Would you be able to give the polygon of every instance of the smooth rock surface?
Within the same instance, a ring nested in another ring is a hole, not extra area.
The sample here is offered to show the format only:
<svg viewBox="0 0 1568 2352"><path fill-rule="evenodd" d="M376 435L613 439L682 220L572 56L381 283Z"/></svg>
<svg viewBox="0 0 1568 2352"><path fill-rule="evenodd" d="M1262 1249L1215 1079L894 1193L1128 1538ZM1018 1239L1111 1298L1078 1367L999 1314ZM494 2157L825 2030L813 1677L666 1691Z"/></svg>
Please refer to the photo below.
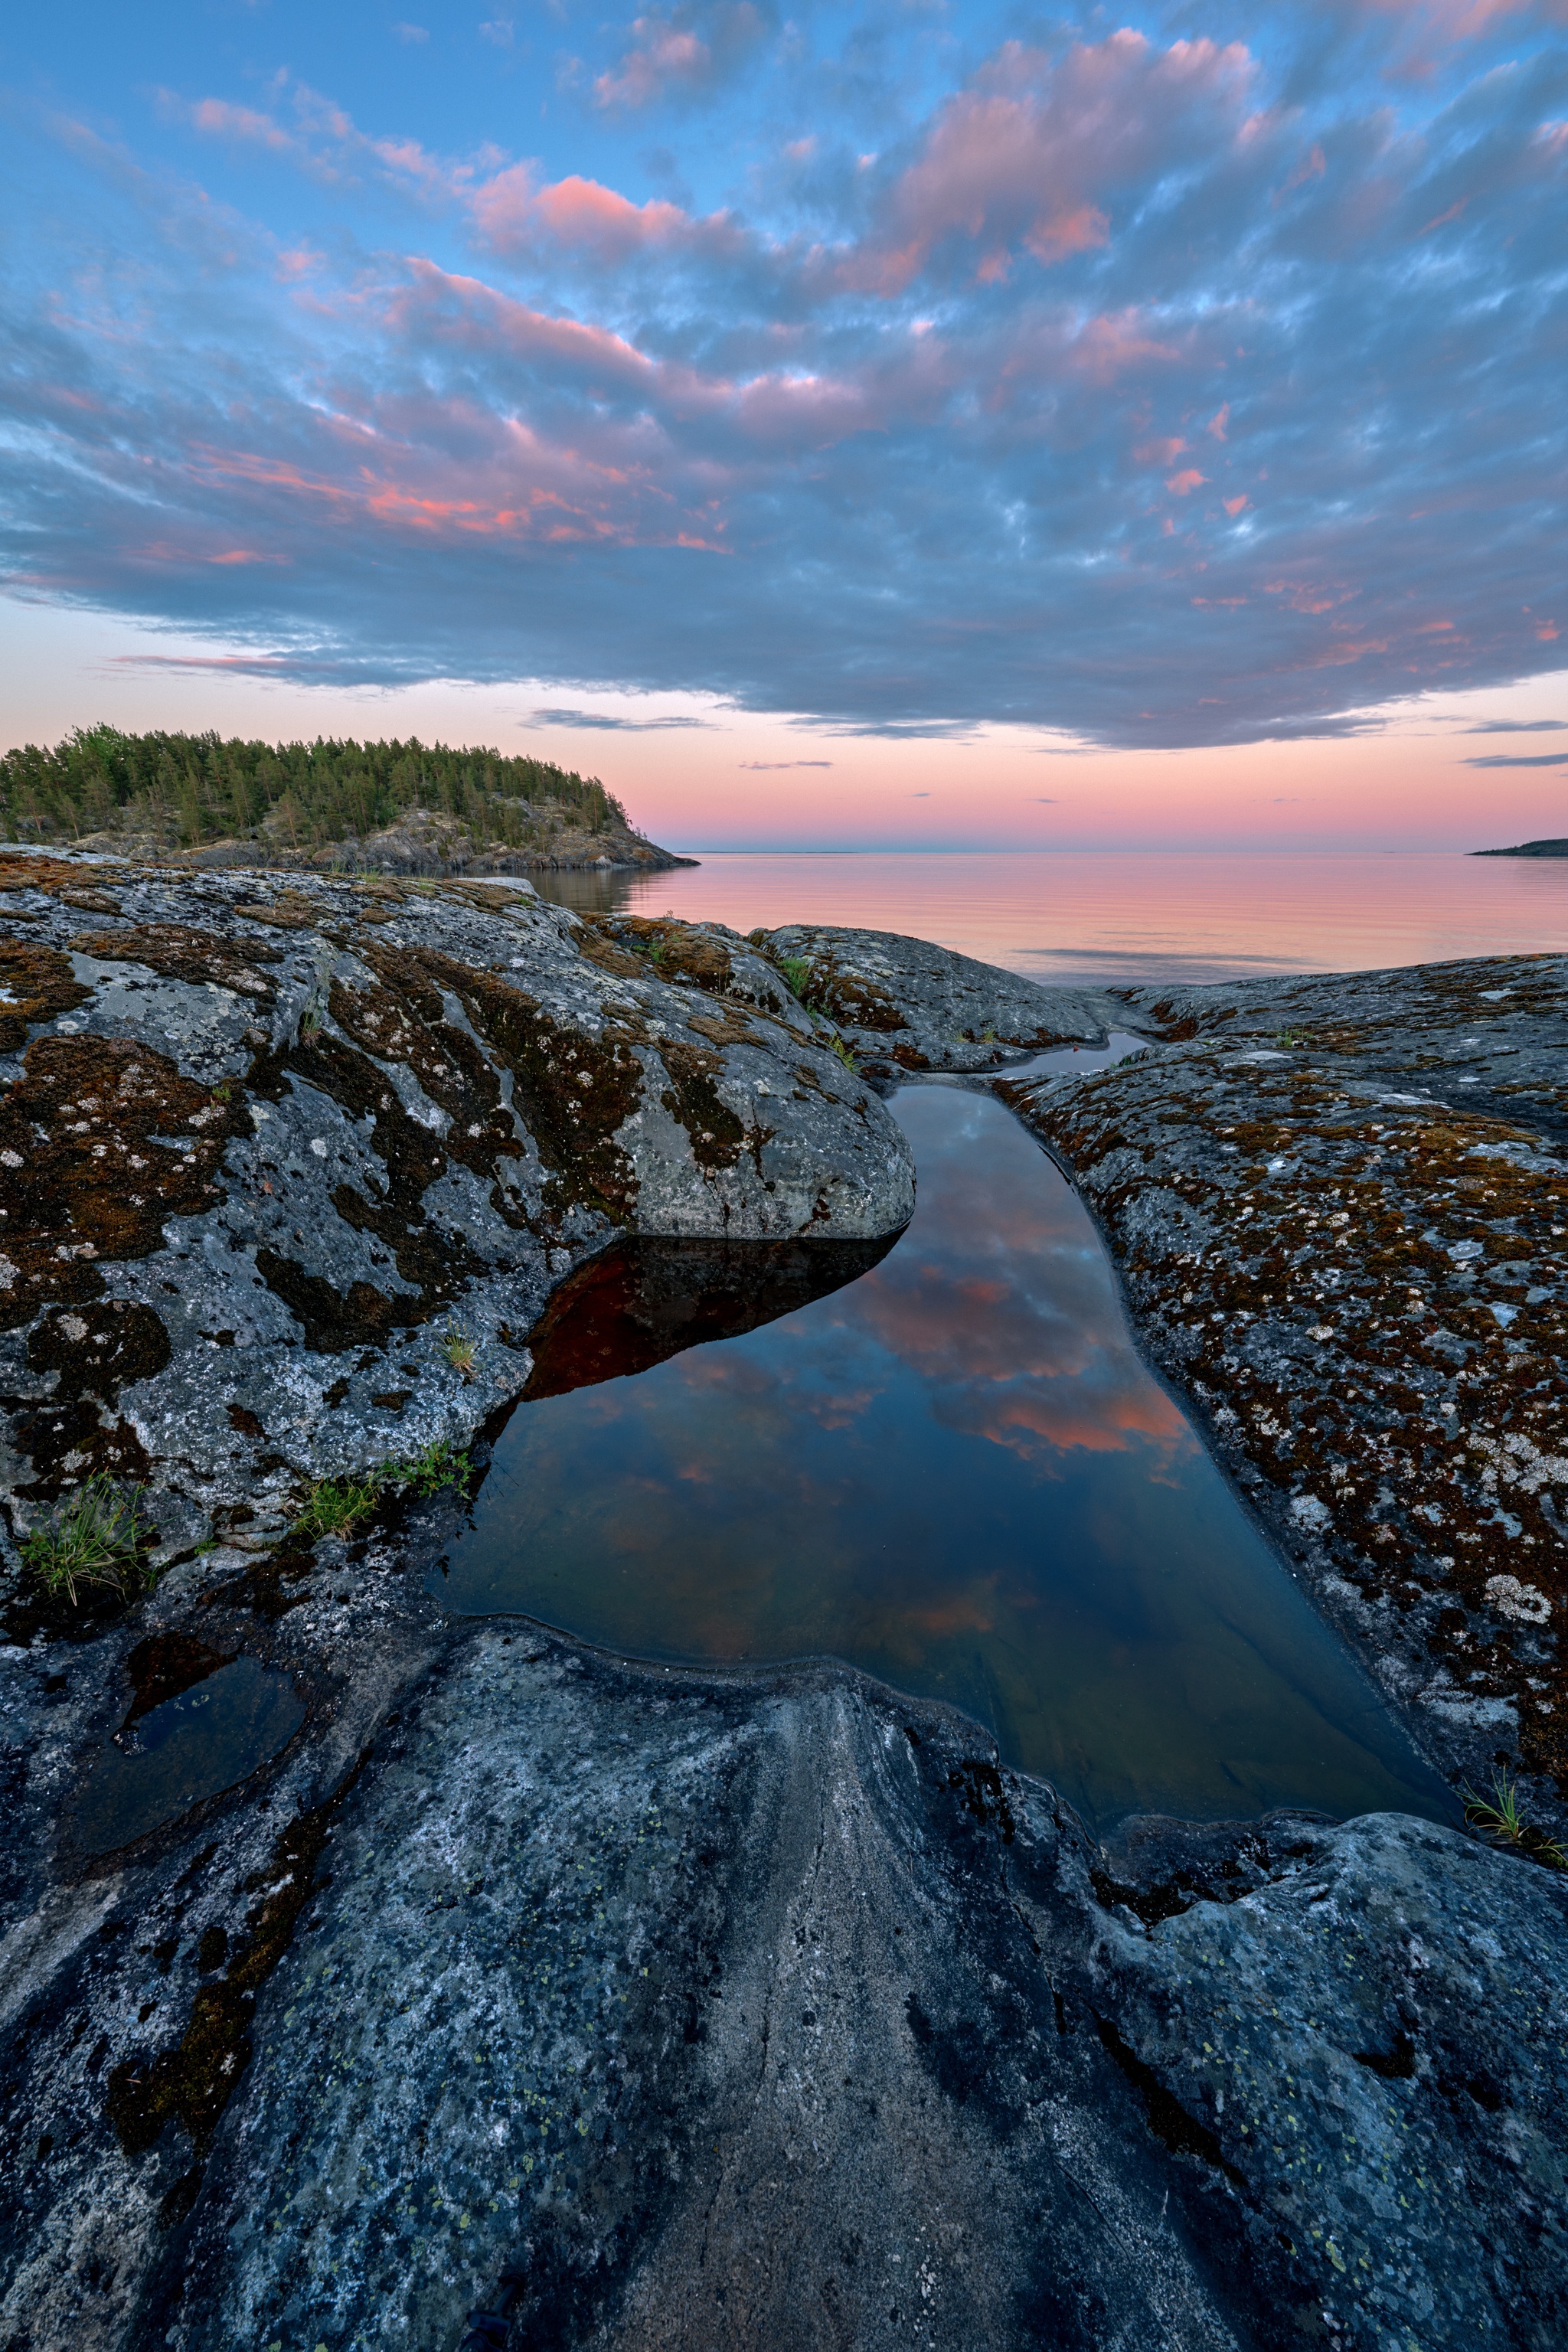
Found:
<svg viewBox="0 0 1568 2352"><path fill-rule="evenodd" d="M1122 1003L1107 992L1043 986L927 941L848 927L791 925L750 935L776 962L796 968L802 999L833 1021L849 1042L867 1074L886 1084L910 1073L977 1072L995 1069L1022 1050L1102 1038L1109 1026L1138 1026Z"/></svg>
<svg viewBox="0 0 1568 2352"><path fill-rule="evenodd" d="M1430 1826L1386 1816L1337 1829L1284 1817L1246 1832L1133 1823L1112 1851L1095 1849L1043 1786L1003 1772L972 1728L830 1668L730 1681L627 1667L500 1625L448 1640L384 1720L360 1771L294 1833L316 1883L219 2075L158 2126L144 2105L184 2006L244 1974L254 1904L276 1899L279 1860L244 1874L191 1837L82 1891L7 2038L10 2132L39 2135L7 2231L4 2341L12 2346L457 2346L469 2308L494 2308L515 2268L510 2347L1274 2347L1323 2335L1362 2347L1561 2341L1568 2010L1563 1890L1546 1874Z"/></svg>

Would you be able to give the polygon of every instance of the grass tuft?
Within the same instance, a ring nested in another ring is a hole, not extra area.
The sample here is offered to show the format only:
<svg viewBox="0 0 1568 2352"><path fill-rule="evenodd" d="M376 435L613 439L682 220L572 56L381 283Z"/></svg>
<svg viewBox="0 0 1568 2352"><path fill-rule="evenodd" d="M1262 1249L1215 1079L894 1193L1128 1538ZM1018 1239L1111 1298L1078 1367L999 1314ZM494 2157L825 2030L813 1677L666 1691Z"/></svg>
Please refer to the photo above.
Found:
<svg viewBox="0 0 1568 2352"><path fill-rule="evenodd" d="M142 1554L153 1531L141 1514L144 1490L139 1486L127 1495L107 1475L89 1478L53 1512L48 1521L27 1535L21 1548L23 1562L51 1599L67 1598L73 1608L80 1605L82 1586L98 1586L113 1591L127 1603L153 1587L156 1577Z"/></svg>
<svg viewBox="0 0 1568 2352"><path fill-rule="evenodd" d="M449 1365L467 1380L472 1378L477 1360L476 1344L472 1337L454 1324L448 1327L440 1339L440 1349Z"/></svg>
<svg viewBox="0 0 1568 2352"><path fill-rule="evenodd" d="M322 1537L342 1534L374 1514L387 1490L395 1489L415 1498L427 1498L449 1486L464 1486L473 1472L470 1454L448 1440L433 1441L411 1457L388 1460L357 1475L314 1481L290 1533L309 1543Z"/></svg>
<svg viewBox="0 0 1568 2352"><path fill-rule="evenodd" d="M835 1034L826 1040L828 1048L852 1074L858 1072L858 1065L853 1051L842 1036Z"/></svg>
<svg viewBox="0 0 1568 2352"><path fill-rule="evenodd" d="M374 1513L380 1499L380 1480L374 1470L361 1476L314 1481L292 1532L307 1541L342 1533Z"/></svg>
<svg viewBox="0 0 1568 2352"><path fill-rule="evenodd" d="M403 1461L385 1464L379 1475L384 1484L400 1486L417 1497L427 1497L450 1486L463 1486L472 1474L471 1457L466 1449L458 1449L450 1440L434 1441L416 1454Z"/></svg>
<svg viewBox="0 0 1568 2352"><path fill-rule="evenodd" d="M1505 1769L1494 1771L1490 1798L1483 1798L1467 1785L1460 1791L1467 1820L1498 1845L1513 1847L1553 1870L1568 1871L1568 1857L1560 1843L1523 1819L1519 1810L1516 1782L1510 1780Z"/></svg>

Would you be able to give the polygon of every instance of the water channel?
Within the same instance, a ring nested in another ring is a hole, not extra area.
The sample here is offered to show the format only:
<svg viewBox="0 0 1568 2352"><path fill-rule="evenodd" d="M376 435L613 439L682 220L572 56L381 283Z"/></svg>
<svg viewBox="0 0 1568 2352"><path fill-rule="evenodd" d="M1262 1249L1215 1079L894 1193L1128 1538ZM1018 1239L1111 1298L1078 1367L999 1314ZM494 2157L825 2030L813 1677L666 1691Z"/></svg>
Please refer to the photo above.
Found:
<svg viewBox="0 0 1568 2352"><path fill-rule="evenodd" d="M466 1615L519 1612L624 1654L704 1665L837 1656L904 1690L947 1700L992 1729L1007 1761L1049 1779L1095 1826L1145 1809L1199 1818L1247 1817L1287 1804L1342 1815L1393 1809L1451 1820L1452 1805L1344 1647L1316 1615L1132 1346L1111 1265L1072 1188L1010 1113L987 1094L934 1085L902 1089L891 1105L916 1151L920 1204L893 1247L631 1243L593 1264L559 1292L537 1339L534 1378L502 1436L471 1520L430 1580L447 1608Z"/></svg>

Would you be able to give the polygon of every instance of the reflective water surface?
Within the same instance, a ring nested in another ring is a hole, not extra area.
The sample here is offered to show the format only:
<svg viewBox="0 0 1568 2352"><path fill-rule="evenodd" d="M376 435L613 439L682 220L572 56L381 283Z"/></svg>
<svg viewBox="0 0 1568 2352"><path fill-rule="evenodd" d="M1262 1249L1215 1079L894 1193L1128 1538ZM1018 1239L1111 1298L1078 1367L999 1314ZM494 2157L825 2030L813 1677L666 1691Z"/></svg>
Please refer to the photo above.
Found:
<svg viewBox="0 0 1568 2352"><path fill-rule="evenodd" d="M304 1710L289 1676L242 1654L143 1713L135 1709L118 1743L108 1744L89 1775L73 1825L78 1844L88 1853L110 1853L177 1816L195 1803L237 1783L283 1747L303 1722Z"/></svg>
<svg viewBox="0 0 1568 2352"><path fill-rule="evenodd" d="M431 1586L458 1612L523 1612L625 1654L697 1663L837 1655L904 1689L949 1700L994 1728L1007 1759L1052 1780L1093 1822L1147 1808L1212 1819L1299 1804L1342 1815L1387 1807L1449 1817L1447 1797L1232 1497L1180 1412L1132 1349L1109 1261L1071 1189L1012 1117L988 1097L937 1086L904 1090L894 1103L917 1152L920 1203L912 1225L880 1264L773 1270L764 1249L753 1260L789 1311L752 1330L737 1321L744 1250L731 1255L714 1293L693 1258L689 1308L681 1307L679 1253L657 1258L648 1279L625 1263L558 1304L532 1393L508 1424L474 1514ZM683 1314L688 1329L734 1333L669 1355Z"/></svg>
<svg viewBox="0 0 1568 2352"><path fill-rule="evenodd" d="M699 866L649 874L538 873L531 877L545 894L586 912L625 906L634 912L721 921L742 931L798 921L859 926L925 938L1043 982L1200 982L1248 975L1372 969L1447 958L1568 950L1568 860L1478 859L1434 852L1026 851L818 854L701 853Z"/></svg>

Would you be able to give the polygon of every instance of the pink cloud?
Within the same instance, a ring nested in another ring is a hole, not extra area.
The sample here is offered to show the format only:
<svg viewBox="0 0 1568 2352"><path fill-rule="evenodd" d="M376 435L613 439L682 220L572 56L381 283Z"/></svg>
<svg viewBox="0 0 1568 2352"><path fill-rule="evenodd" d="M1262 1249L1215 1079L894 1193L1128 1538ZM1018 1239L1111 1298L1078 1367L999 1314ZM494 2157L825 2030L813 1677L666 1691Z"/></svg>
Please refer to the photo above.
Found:
<svg viewBox="0 0 1568 2352"><path fill-rule="evenodd" d="M696 0L686 0L668 14L654 8L632 20L630 43L616 69L600 75L594 83L595 102L602 109L637 109L680 91L700 89L733 69L764 38L767 24L754 0L719 0L719 5L696 5Z"/></svg>
<svg viewBox="0 0 1568 2352"><path fill-rule="evenodd" d="M600 75L594 85L595 102L602 108L619 106L637 109L661 95L668 82L700 80L710 64L710 53L699 37L652 17L633 20L634 46L627 51L618 72Z"/></svg>
<svg viewBox="0 0 1568 2352"><path fill-rule="evenodd" d="M1013 42L1005 46L973 85L941 109L919 157L894 184L876 235L840 265L844 282L892 296L901 291L943 251L963 251L980 283L1000 282L1021 252L1046 267L1109 243L1112 195L1178 160L1190 142L1242 138L1254 62L1244 47L1183 41L1160 53L1138 32L1123 29L1096 46L1078 45L1058 61Z"/></svg>
<svg viewBox="0 0 1568 2352"><path fill-rule="evenodd" d="M1187 444L1184 438L1175 436L1148 441L1134 447L1131 454L1135 464L1160 468L1172 464L1176 457L1185 450Z"/></svg>
<svg viewBox="0 0 1568 2352"><path fill-rule="evenodd" d="M1237 516L1248 507L1250 502L1247 495L1242 494L1221 501L1226 512L1233 517Z"/></svg>
<svg viewBox="0 0 1568 2352"><path fill-rule="evenodd" d="M1195 468L1185 468L1167 479L1166 488L1177 497L1185 497L1209 478Z"/></svg>
<svg viewBox="0 0 1568 2352"><path fill-rule="evenodd" d="M218 100L207 99L196 102L188 109L188 119L194 128L207 134L262 145L275 152L298 152L298 142L269 115Z"/></svg>
<svg viewBox="0 0 1568 2352"><path fill-rule="evenodd" d="M1085 321L1064 352L1065 362L1091 385L1106 387L1121 375L1152 362L1174 362L1183 355L1178 345L1150 334L1138 310L1131 307L1120 312L1096 314Z"/></svg>
<svg viewBox="0 0 1568 2352"><path fill-rule="evenodd" d="M530 165L515 165L497 174L476 192L471 201L472 216L481 239L497 251L514 254L547 242L610 264L653 248L668 248L695 238L701 226L679 205L655 199L639 205L598 183L574 174L542 187L536 185Z"/></svg>

